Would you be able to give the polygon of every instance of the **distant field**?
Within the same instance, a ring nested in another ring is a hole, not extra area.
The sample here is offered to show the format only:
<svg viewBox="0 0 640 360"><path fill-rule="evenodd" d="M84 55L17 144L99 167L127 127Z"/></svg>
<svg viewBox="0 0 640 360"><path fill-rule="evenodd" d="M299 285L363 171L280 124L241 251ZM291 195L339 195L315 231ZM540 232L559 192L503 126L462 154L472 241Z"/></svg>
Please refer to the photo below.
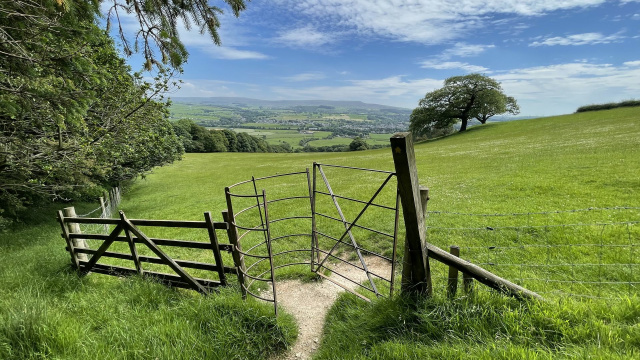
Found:
<svg viewBox="0 0 640 360"><path fill-rule="evenodd" d="M330 132L322 131L317 131L312 134L302 134L297 130L288 130L254 129L238 128L233 130L237 132L245 132L252 136L263 137L270 144L276 145L285 142L289 143L294 148L300 148L299 142L304 139L311 138L321 139L331 134Z"/></svg>

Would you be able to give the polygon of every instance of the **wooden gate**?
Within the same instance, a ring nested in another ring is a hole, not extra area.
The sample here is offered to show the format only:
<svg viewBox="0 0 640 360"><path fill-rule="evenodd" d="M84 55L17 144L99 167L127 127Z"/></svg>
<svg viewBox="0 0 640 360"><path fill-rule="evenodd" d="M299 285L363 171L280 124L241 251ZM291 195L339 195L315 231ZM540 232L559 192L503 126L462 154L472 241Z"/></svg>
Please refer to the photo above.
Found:
<svg viewBox="0 0 640 360"><path fill-rule="evenodd" d="M204 212L205 221L142 220L128 219L122 211L119 211L120 219L65 217L62 211L58 211L58 220L62 229L62 235L66 242L73 266L84 275L91 272L120 276L137 274L154 278L167 285L191 289L207 294L213 288L227 284L227 273L237 274L236 267L224 267L222 258L221 251L232 252L233 248L230 244L219 244L216 234L216 229L227 229L227 222L213 222L210 212ZM139 227L166 227L196 229L202 229L208 232L209 242L149 238ZM162 250L161 246L195 249L206 249L212 251L214 262L210 263L173 259ZM108 234L88 233L81 233L76 224L90 224L111 226L112 230ZM199 278L190 274L184 268L210 271L217 275L217 279ZM173 270L174 274L145 270L143 263L165 265ZM98 249L82 248L75 245L79 239L103 241ZM128 260L133 262L133 267L129 267L99 263L104 258ZM119 242L128 243L129 253L108 251L113 244ZM149 256L139 255L138 243L151 250L157 256ZM92 256L87 260L82 260L80 254L86 254Z"/></svg>

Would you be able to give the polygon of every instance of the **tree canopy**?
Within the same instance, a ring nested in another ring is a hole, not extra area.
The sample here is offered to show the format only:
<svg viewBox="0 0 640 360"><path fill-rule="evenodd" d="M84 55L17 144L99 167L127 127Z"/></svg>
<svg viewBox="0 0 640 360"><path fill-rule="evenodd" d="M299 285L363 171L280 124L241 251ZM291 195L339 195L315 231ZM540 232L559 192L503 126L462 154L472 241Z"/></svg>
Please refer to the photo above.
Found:
<svg viewBox="0 0 640 360"><path fill-rule="evenodd" d="M483 124L492 116L505 113L518 114L519 108L515 99L504 94L499 82L481 74L471 74L451 77L445 80L443 87L428 93L420 100L419 105L412 113L410 117L410 130L417 135L432 135L440 133L452 132L454 124L461 122L460 131L466 131L469 120L476 119Z"/></svg>
<svg viewBox="0 0 640 360"><path fill-rule="evenodd" d="M188 30L195 26L200 33L209 35L213 43L217 45L222 44L218 32L220 22L218 16L223 13L223 9L217 6L209 5L209 0L172 0L168 1L146 0L55 0L60 3L79 2L83 1L104 3L110 5L107 11L107 28L110 29L113 20L118 27L117 31L124 48L125 54L129 55L141 48L146 61L145 68L150 69L155 65L168 64L175 68L183 64L186 60L188 54L184 45L179 36L178 25L182 24ZM125 14L134 16L139 24L132 43L123 29L120 18ZM245 0L220 0L228 5L234 16L238 16L246 7ZM154 51L154 47L158 49L160 56L160 62Z"/></svg>

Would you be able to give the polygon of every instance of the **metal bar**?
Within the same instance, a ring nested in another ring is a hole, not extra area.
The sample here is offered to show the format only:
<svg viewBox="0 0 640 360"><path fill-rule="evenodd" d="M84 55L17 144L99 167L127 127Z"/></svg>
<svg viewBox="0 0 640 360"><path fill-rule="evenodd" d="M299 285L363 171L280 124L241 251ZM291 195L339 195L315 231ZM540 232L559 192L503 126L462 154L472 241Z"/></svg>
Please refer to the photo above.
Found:
<svg viewBox="0 0 640 360"><path fill-rule="evenodd" d="M364 204L368 203L367 202L362 200L355 199L344 196L337 195L333 195L338 198L348 200ZM371 206L379 207L382 208L390 210L395 210L394 208L384 205L383 205L372 203ZM317 191L317 193L325 195L331 196L331 194L320 191Z"/></svg>
<svg viewBox="0 0 640 360"><path fill-rule="evenodd" d="M269 255L269 259L271 271L272 286L273 290L274 308L275 316L278 316L277 300L276 285L275 274L273 264L273 257L271 243L271 236L269 223L268 208L266 197L266 193L263 188L262 193L264 208L264 212L266 227L267 250Z"/></svg>
<svg viewBox="0 0 640 360"><path fill-rule="evenodd" d="M236 224L234 222L234 227L244 230L255 231L259 231L264 232L267 230L263 229L259 229L258 227L262 225L257 226L253 228L244 227Z"/></svg>
<svg viewBox="0 0 640 360"><path fill-rule="evenodd" d="M391 172L369 201L350 225L347 225L346 220L338 203L336 198L333 195L333 191L323 171L321 165L318 168L327 188L332 196L333 201L336 207L346 229L345 233L341 236L340 241L348 234L354 246L356 252L366 272L366 274L374 291L376 296L380 296L374 283L373 280L369 274L368 269L357 244L350 230L355 224L381 191L393 175ZM330 254L334 250L337 244L330 250ZM327 257L319 263L322 265L327 258Z"/></svg>
<svg viewBox="0 0 640 360"><path fill-rule="evenodd" d="M281 201L288 200L303 199L307 199L310 197L308 196L291 196L293 197L282 198L270 200L268 202L269 204Z"/></svg>
<svg viewBox="0 0 640 360"><path fill-rule="evenodd" d="M359 294L346 286L334 280L327 276L326 276L319 272L316 274L325 279L342 288L352 294L357 296L363 300L368 301L366 302L371 302L371 300L360 294ZM350 279L346 278L344 278L350 281L352 281ZM334 274L341 275L337 273L336 273Z"/></svg>
<svg viewBox="0 0 640 360"><path fill-rule="evenodd" d="M344 166L338 165L334 165L317 163L318 166L323 166L341 168L359 170L382 173L391 174L395 175L395 172L380 170L375 169L371 169L355 167Z"/></svg>
<svg viewBox="0 0 640 360"><path fill-rule="evenodd" d="M242 285L244 289L245 292L248 293L255 298L265 301L270 302L276 303L274 299L270 299L264 298L255 294L246 288Z"/></svg>
<svg viewBox="0 0 640 360"><path fill-rule="evenodd" d="M302 174L306 173L303 171L299 171L301 172L295 172L283 174L279 174L263 177L254 179L258 181L272 178L279 177L287 176L292 175Z"/></svg>
<svg viewBox="0 0 640 360"><path fill-rule="evenodd" d="M213 225L213 221L210 212L204 212L205 221L208 225L208 228L207 228L214 258L215 262L218 267L218 271L219 279L222 285L227 285L227 281L226 276L223 270L223 260L221 256L216 233Z"/></svg>
<svg viewBox="0 0 640 360"><path fill-rule="evenodd" d="M390 262L392 261L392 259L378 253L362 248L360 248L360 250L375 256L386 260ZM318 231L317 233L323 236L324 237L331 239L345 245L349 246L353 248L353 244L348 243L340 240L336 238Z"/></svg>
<svg viewBox="0 0 640 360"><path fill-rule="evenodd" d="M229 186L226 188L230 189L236 186L244 184L251 182L251 180L244 180L246 181L242 181Z"/></svg>
<svg viewBox="0 0 640 360"><path fill-rule="evenodd" d="M243 195L231 193L228 194L232 197L243 198L256 198L259 196L251 195Z"/></svg>
<svg viewBox="0 0 640 360"><path fill-rule="evenodd" d="M253 209L263 204L259 203L259 201L257 205L253 205L249 207L243 209L238 212L239 213L234 214L235 218L236 217L241 214L245 212L246 211Z"/></svg>
<svg viewBox="0 0 640 360"><path fill-rule="evenodd" d="M336 259L342 262L352 266L360 270L364 271L365 270L361 267L355 264L336 256L331 254L329 254L325 251L320 249L321 252L327 254L331 257ZM384 277L373 272L369 272L373 275L378 278L387 282L390 282L390 280Z"/></svg>
<svg viewBox="0 0 640 360"><path fill-rule="evenodd" d="M277 253L274 254L274 257L285 254L295 252L303 252L312 251L309 249L296 249L292 250L287 250Z"/></svg>
<svg viewBox="0 0 640 360"><path fill-rule="evenodd" d="M397 256L397 237L399 225L399 212L400 194L398 190L397 192L395 208L395 216L393 240L392 260L391 263L392 267L391 271L390 292L390 297L393 296L395 277L395 271Z"/></svg>
<svg viewBox="0 0 640 360"><path fill-rule="evenodd" d="M363 226L357 224L353 224L353 226L359 228L373 232L387 237L393 238L395 236L391 234L390 234L377 230ZM342 222L341 220L321 213L316 214L326 218L340 222ZM351 225L353 223L347 222L346 223Z"/></svg>
<svg viewBox="0 0 640 360"><path fill-rule="evenodd" d="M317 230L316 226L316 168L316 164L314 161L313 166L313 177L312 188L310 187L311 214L312 220L312 226L311 247L312 251L311 256L310 267L312 272L314 272L314 256L313 249L318 247L317 237L316 230ZM316 253L318 261L319 259L319 253ZM308 168L307 171L308 174Z"/></svg>
<svg viewBox="0 0 640 360"><path fill-rule="evenodd" d="M270 224L286 220L297 219L311 219L311 216L293 216L291 217L282 218L271 220L270 219Z"/></svg>
<svg viewBox="0 0 640 360"><path fill-rule="evenodd" d="M299 236L311 236L311 234L303 233L299 233L301 234L290 234L277 237L272 239L272 241L278 240L284 238Z"/></svg>

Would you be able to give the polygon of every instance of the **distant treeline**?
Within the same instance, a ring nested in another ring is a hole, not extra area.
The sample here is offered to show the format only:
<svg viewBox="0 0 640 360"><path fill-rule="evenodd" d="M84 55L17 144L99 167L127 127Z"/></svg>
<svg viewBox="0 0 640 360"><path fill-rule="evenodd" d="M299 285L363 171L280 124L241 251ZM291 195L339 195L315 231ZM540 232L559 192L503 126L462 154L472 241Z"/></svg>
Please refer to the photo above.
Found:
<svg viewBox="0 0 640 360"><path fill-rule="evenodd" d="M271 145L262 139L242 132L238 133L228 129L218 130L209 130L188 119L183 119L172 123L174 131L182 143L186 153L193 153L218 152L259 152L263 153L268 152L278 153L283 152L291 152L292 150L290 145L286 143L279 145Z"/></svg>
<svg viewBox="0 0 640 360"><path fill-rule="evenodd" d="M605 110L623 107L635 107L640 106L640 100L629 100L616 103L595 104L583 106L577 109L575 113L591 111Z"/></svg>
<svg viewBox="0 0 640 360"><path fill-rule="evenodd" d="M265 153L316 152L335 152L356 151L381 148L386 146L380 145L371 146L363 139L357 136L349 145L311 146L306 143L318 139L312 138L304 139L301 143L302 148L294 150L289 143L284 143L277 145L268 144L264 139L247 134L243 132L237 133L229 129L217 130L210 130L197 124L193 121L188 119L182 119L172 123L175 133L182 144L186 153L231 152L260 152Z"/></svg>

